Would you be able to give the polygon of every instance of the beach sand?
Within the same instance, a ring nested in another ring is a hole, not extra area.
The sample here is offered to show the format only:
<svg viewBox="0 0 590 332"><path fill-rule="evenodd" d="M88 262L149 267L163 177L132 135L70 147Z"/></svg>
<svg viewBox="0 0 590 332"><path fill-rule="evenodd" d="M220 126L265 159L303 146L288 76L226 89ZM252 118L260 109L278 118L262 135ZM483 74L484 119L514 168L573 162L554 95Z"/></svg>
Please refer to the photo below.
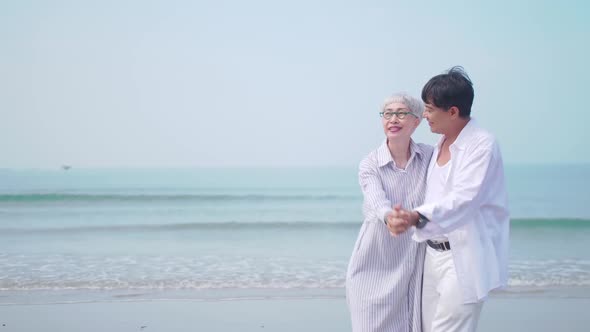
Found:
<svg viewBox="0 0 590 332"><path fill-rule="evenodd" d="M98 302L90 303L6 305L0 306L0 332L40 331L83 332L163 331L167 332L180 331L238 331L242 332L279 331L285 332L316 331L350 331L350 324L345 298L311 298L309 299L265 299L221 300L169 300ZM530 331L540 332L547 331L588 331L590 298L527 296L496 296L489 299L484 307L478 331L483 332L499 331L503 332Z"/></svg>

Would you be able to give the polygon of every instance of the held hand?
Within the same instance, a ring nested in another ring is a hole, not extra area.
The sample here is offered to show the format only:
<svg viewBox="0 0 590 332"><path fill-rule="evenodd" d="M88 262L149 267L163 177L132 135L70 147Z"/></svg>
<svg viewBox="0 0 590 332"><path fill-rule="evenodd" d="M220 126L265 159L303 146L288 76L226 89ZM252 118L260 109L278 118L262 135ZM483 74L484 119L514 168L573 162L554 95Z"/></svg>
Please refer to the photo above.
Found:
<svg viewBox="0 0 590 332"><path fill-rule="evenodd" d="M401 206L401 204L397 203L399 204L394 205L393 210L396 215L397 218L401 217L404 211Z"/></svg>
<svg viewBox="0 0 590 332"><path fill-rule="evenodd" d="M403 233L411 226L409 222L408 223L409 213L402 209L400 204L396 204L393 208L392 212L387 216L387 226L389 231L392 236L396 236Z"/></svg>
<svg viewBox="0 0 590 332"><path fill-rule="evenodd" d="M419 219L419 214L415 211L401 210L397 213L399 214L399 218L401 218L407 221L410 227L411 226L415 226L417 223Z"/></svg>

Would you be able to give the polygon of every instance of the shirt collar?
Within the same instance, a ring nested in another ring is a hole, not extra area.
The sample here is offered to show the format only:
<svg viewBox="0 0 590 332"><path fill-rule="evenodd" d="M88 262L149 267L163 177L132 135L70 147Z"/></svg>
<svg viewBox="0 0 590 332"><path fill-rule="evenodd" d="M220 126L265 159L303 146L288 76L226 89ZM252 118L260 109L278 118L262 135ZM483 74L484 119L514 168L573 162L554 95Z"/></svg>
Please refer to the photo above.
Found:
<svg viewBox="0 0 590 332"><path fill-rule="evenodd" d="M476 118L471 117L469 121L466 125L461 131L451 146L452 147L462 149L472 140L472 133L479 127L475 119ZM442 136L437 145L439 150L446 137Z"/></svg>
<svg viewBox="0 0 590 332"><path fill-rule="evenodd" d="M387 140L386 138L378 149L377 154L378 166L381 167L385 166L390 163L396 164L395 163L387 145ZM416 155L422 158L425 152L423 150L421 146L417 144L411 138L410 143L410 156L409 161L411 161L415 155Z"/></svg>

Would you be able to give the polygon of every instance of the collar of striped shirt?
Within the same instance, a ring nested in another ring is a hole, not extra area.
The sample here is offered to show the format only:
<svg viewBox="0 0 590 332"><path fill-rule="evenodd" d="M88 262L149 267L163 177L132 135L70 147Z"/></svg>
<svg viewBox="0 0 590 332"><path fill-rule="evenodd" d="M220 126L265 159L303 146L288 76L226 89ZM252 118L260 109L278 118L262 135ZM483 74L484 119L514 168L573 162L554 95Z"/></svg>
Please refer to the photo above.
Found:
<svg viewBox="0 0 590 332"><path fill-rule="evenodd" d="M390 163L395 163L392 157L387 144L387 140L386 138L379 148L377 154L378 164L379 168L385 166ZM415 143L412 138L410 141L410 157L408 163L413 159L416 154L419 158L423 158L425 152L419 144Z"/></svg>

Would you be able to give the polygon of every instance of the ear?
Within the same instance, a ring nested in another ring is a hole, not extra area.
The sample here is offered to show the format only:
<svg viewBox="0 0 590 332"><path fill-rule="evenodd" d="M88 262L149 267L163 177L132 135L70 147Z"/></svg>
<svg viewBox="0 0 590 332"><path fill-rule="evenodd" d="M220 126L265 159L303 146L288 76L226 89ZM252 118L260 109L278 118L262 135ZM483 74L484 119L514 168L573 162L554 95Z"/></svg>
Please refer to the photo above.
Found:
<svg viewBox="0 0 590 332"><path fill-rule="evenodd" d="M460 114L460 113L459 109L455 106L452 106L448 111L452 118L454 119L459 118Z"/></svg>
<svg viewBox="0 0 590 332"><path fill-rule="evenodd" d="M418 127L421 121L421 118L416 118L415 119L412 115L412 118L414 118L414 130L415 129Z"/></svg>

